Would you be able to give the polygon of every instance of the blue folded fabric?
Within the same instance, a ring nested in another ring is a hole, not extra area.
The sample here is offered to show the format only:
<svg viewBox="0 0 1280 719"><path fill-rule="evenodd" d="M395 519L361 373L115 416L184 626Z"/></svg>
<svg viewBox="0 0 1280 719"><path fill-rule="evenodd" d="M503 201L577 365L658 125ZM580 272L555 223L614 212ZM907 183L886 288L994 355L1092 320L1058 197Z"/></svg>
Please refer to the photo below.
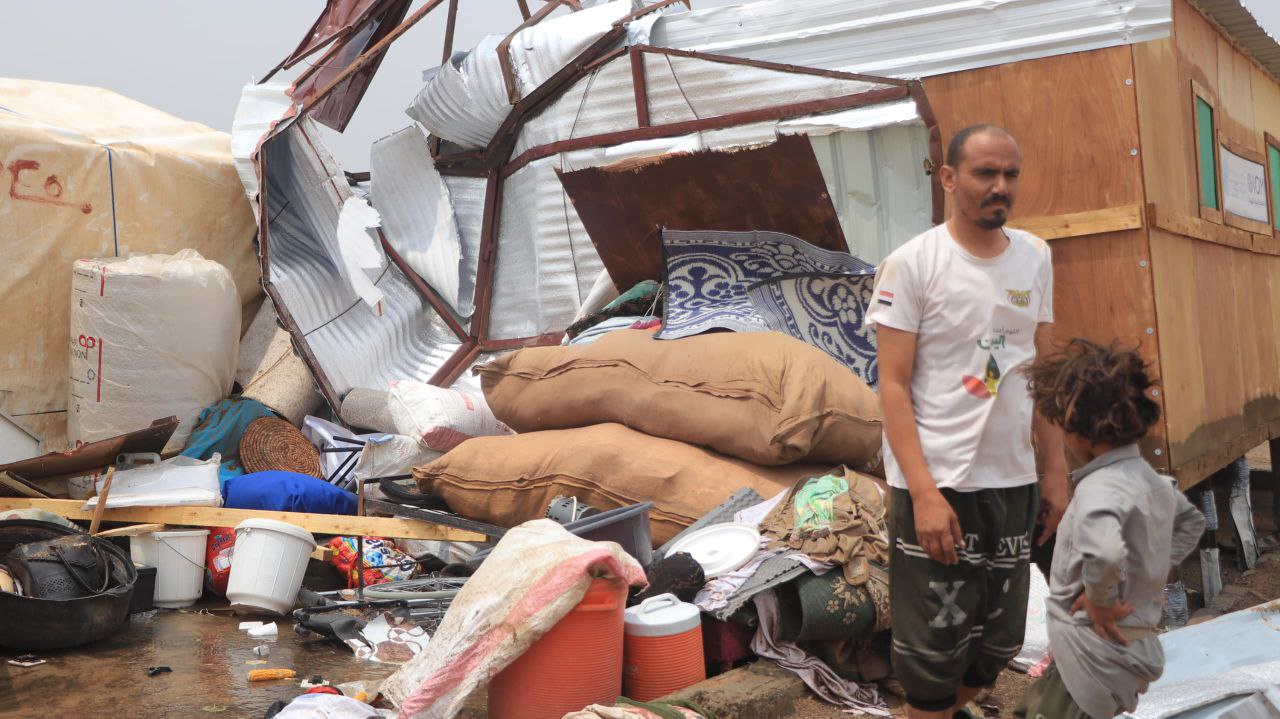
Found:
<svg viewBox="0 0 1280 719"><path fill-rule="evenodd" d="M279 470L270 470L229 478L223 486L224 506L228 508L299 512L326 514L355 515L357 511L357 496L313 476Z"/></svg>
<svg viewBox="0 0 1280 719"><path fill-rule="evenodd" d="M244 471L238 457L240 440L250 423L259 418L275 416L274 412L255 400L242 397L232 397L218 402L202 410L197 419L197 424L188 439L182 455L203 460L210 459L215 452L221 455L219 479L225 490L225 482L232 477L243 475Z"/></svg>

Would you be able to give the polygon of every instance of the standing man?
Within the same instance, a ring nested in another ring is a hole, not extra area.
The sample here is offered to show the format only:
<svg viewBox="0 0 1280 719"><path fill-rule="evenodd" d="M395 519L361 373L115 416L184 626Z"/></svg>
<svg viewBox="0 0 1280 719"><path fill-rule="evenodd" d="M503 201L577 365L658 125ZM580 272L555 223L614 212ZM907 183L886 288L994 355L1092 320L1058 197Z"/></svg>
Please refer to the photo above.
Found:
<svg viewBox="0 0 1280 719"><path fill-rule="evenodd" d="M890 582L893 622L892 665L907 694L909 719L950 719L984 687L991 685L1022 644L1028 596L1031 541L1045 542L1053 533L1067 505L1067 475L1061 431L1035 413L1022 370L1040 351L1047 354L1053 291L1051 255L1047 243L1027 232L1003 228L1017 193L1022 157L1011 134L991 124L962 129L951 141L939 178L954 207L950 221L913 238L881 264L868 321L877 325L880 394L885 418L885 468L892 489ZM1045 477L1038 487L1032 434L1043 456ZM1039 538L1031 537L1037 518L1045 529Z"/></svg>

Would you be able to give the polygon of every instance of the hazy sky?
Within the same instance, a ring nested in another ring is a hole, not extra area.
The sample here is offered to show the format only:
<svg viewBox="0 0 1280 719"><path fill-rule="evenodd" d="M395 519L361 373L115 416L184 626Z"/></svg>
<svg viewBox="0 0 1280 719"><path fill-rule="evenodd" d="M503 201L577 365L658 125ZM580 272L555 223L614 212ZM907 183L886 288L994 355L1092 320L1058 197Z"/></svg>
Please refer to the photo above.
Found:
<svg viewBox="0 0 1280 719"><path fill-rule="evenodd" d="M0 45L0 76L92 85L108 88L183 118L198 121L218 129L229 130L242 85L264 74L296 46L324 5L323 0L0 0L0 16L9 31ZM442 5L394 44L345 134L331 138L331 145L347 170L367 170L369 143L411 123L403 111L421 84L421 71L440 64L446 12ZM506 33L521 21L515 0L461 0L455 44L456 49L469 48L487 33ZM1274 37L1280 37L1280 0L1244 0ZM729 5L742 0L692 0L695 8ZM540 0L528 0L533 8Z"/></svg>

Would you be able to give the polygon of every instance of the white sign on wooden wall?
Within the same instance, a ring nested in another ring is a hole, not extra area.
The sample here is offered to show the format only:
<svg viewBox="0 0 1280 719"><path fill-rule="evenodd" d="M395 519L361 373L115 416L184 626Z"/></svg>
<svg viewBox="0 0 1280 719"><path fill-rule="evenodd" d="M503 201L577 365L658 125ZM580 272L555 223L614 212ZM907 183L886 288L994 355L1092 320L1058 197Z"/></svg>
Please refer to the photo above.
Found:
<svg viewBox="0 0 1280 719"><path fill-rule="evenodd" d="M1265 223L1269 221L1267 201L1266 180L1264 165L1237 155L1222 147L1221 155L1222 188L1225 211L1240 217Z"/></svg>

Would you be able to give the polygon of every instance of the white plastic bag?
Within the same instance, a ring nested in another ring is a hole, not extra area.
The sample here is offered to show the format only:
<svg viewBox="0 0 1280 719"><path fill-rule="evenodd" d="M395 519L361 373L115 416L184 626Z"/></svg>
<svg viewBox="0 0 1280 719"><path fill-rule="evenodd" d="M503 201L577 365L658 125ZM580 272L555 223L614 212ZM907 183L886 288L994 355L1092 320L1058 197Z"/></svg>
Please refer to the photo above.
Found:
<svg viewBox="0 0 1280 719"><path fill-rule="evenodd" d="M472 437L514 434L512 430L496 418L482 397L413 381L390 382L389 409L398 433L416 438L427 448L441 452L446 452Z"/></svg>
<svg viewBox="0 0 1280 719"><path fill-rule="evenodd" d="M113 479L106 504L107 508L146 506L200 506L219 507L222 503L218 472L222 457L216 453L208 460L200 460L180 455L164 461L116 472ZM86 511L96 508L98 496L87 501L83 507ZM96 492L101 493L105 480L105 475L97 481Z"/></svg>
<svg viewBox="0 0 1280 719"><path fill-rule="evenodd" d="M68 437L76 446L148 427L154 420L176 415L181 423L164 450L181 450L201 409L226 397L234 380L240 331L241 309L232 275L220 264L205 259L193 250L183 250L173 255L148 254L74 262L69 357Z"/></svg>

